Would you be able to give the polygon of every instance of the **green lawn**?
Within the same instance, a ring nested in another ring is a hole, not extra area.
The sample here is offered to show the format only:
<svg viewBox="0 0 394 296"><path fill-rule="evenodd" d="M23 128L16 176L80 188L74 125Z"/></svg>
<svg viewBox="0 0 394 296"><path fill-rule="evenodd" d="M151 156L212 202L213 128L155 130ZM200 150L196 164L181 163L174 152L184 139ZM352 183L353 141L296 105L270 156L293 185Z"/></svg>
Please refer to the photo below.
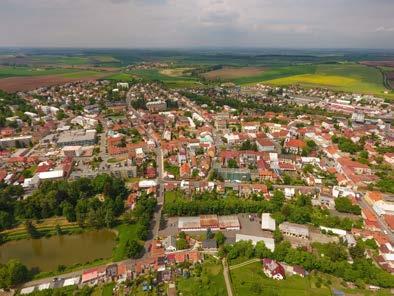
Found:
<svg viewBox="0 0 394 296"><path fill-rule="evenodd" d="M262 270L262 266L260 262L256 262L230 271L234 291L236 296L251 296L255 295L280 296L304 296L308 295L313 296L327 296L331 295L331 288L333 287L346 293L346 295L391 295L388 290L383 290L378 293L373 293L365 290L355 289L351 289L341 286L341 280L329 275L319 273L318 275L314 274L303 278L296 276L290 276L283 280L279 281L270 279L265 276ZM322 279L320 288L318 282L318 277Z"/></svg>
<svg viewBox="0 0 394 296"><path fill-rule="evenodd" d="M113 258L112 256L113 261L119 261L126 258L125 249L126 244L129 239L136 239L136 225L134 224L123 224L116 227L117 232L118 230L118 235L117 240L118 242L113 252Z"/></svg>
<svg viewBox="0 0 394 296"><path fill-rule="evenodd" d="M224 280L222 267L221 262L211 258L206 260L203 264L203 269L200 277L194 276L193 275L189 278L178 277L177 281L177 291L181 293L184 296L218 296L227 295L227 292Z"/></svg>

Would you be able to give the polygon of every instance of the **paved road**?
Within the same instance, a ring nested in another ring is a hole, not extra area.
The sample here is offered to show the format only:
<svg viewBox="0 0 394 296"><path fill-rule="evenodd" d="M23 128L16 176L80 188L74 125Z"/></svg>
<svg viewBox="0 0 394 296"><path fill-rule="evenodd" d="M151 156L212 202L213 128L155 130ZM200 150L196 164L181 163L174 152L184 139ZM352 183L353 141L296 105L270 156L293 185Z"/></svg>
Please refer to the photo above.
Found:
<svg viewBox="0 0 394 296"><path fill-rule="evenodd" d="M227 292L228 296L233 296L233 292L231 284L230 276L229 275L229 271L226 259L224 258L222 259L223 269L223 273L227 290Z"/></svg>

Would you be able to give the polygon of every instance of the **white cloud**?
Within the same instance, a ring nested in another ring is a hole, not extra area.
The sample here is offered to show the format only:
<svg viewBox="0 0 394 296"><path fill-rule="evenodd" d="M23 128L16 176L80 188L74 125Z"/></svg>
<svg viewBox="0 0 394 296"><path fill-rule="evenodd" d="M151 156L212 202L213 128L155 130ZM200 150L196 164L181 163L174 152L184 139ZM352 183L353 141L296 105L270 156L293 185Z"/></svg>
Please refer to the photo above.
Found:
<svg viewBox="0 0 394 296"><path fill-rule="evenodd" d="M394 0L346 0L346 6L342 0L165 0L5 0L2 0L0 12L0 46L79 46L135 47L156 46L164 47L219 46L341 47L394 47L394 38L387 38L387 34L375 34L379 32L386 32L390 33L394 31L394 19L392 15L394 8Z"/></svg>

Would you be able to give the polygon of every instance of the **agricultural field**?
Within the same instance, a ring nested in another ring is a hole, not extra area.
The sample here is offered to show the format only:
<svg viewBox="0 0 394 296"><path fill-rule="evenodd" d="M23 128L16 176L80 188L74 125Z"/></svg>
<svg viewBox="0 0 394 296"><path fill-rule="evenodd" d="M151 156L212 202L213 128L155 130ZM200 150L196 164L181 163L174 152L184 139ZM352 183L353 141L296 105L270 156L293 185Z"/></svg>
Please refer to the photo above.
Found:
<svg viewBox="0 0 394 296"><path fill-rule="evenodd" d="M246 77L252 77L260 75L266 69L263 67L224 67L220 69L207 72L202 75L205 78L211 80L228 80Z"/></svg>
<svg viewBox="0 0 394 296"><path fill-rule="evenodd" d="M21 55L10 54L6 55L0 55L0 64L7 65L18 65L41 66L49 65L53 66L57 66L90 65L109 65L117 65L121 62L119 60L109 55Z"/></svg>
<svg viewBox="0 0 394 296"><path fill-rule="evenodd" d="M90 70L86 70L67 68L48 68L26 67L0 67L0 89L4 90L8 92L25 91L33 90L34 89L45 86L49 86L82 80L93 80L103 78L109 75L111 75L109 71Z"/></svg>
<svg viewBox="0 0 394 296"><path fill-rule="evenodd" d="M220 262L212 258L208 258L210 259L206 259L203 265L202 271L200 276L193 275L189 278L185 278L179 277L177 280L177 291L181 293L184 296L217 296L226 295L227 292L224 279L222 266Z"/></svg>
<svg viewBox="0 0 394 296"><path fill-rule="evenodd" d="M383 84L383 76L379 70L375 68L353 63L344 63L340 64L327 64L313 65L297 66L273 69L265 72L259 77L260 81L264 83L281 86L287 86L296 84L307 87L326 87L334 90L361 93L379 95L394 98L394 92L385 94L386 89ZM243 81L237 81L241 83L252 83L246 79Z"/></svg>
<svg viewBox="0 0 394 296"><path fill-rule="evenodd" d="M127 73L132 74L136 78L137 78L149 81L160 81L172 88L190 87L199 86L202 84L196 77L184 76L170 76L162 74L159 70L155 69L151 69L147 70L132 70Z"/></svg>
<svg viewBox="0 0 394 296"><path fill-rule="evenodd" d="M323 274L315 274L302 278L298 276L292 276L288 277L284 280L279 281L270 279L265 276L262 270L262 266L260 262L256 262L251 264L234 269L230 271L235 295L240 296L251 296L255 295L264 296L306 296L304 295L319 296L332 295L331 289L334 288L342 291L349 295L390 295L389 291L384 290L377 293L373 293L366 290L354 289L350 289L341 285L341 281L337 278Z"/></svg>
<svg viewBox="0 0 394 296"><path fill-rule="evenodd" d="M194 69L192 68L170 68L166 69L163 69L159 71L159 73L167 76L174 77L190 76L190 71Z"/></svg>

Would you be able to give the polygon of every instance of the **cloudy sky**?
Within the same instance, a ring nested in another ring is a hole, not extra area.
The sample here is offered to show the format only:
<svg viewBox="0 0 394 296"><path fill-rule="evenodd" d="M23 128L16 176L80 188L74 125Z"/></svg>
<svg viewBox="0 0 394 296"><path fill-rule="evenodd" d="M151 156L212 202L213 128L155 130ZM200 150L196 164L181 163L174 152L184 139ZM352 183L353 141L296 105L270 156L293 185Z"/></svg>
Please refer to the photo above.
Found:
<svg viewBox="0 0 394 296"><path fill-rule="evenodd" d="M109 47L186 47L246 47L331 48L394 48L394 0L0 0L0 46Z"/></svg>

